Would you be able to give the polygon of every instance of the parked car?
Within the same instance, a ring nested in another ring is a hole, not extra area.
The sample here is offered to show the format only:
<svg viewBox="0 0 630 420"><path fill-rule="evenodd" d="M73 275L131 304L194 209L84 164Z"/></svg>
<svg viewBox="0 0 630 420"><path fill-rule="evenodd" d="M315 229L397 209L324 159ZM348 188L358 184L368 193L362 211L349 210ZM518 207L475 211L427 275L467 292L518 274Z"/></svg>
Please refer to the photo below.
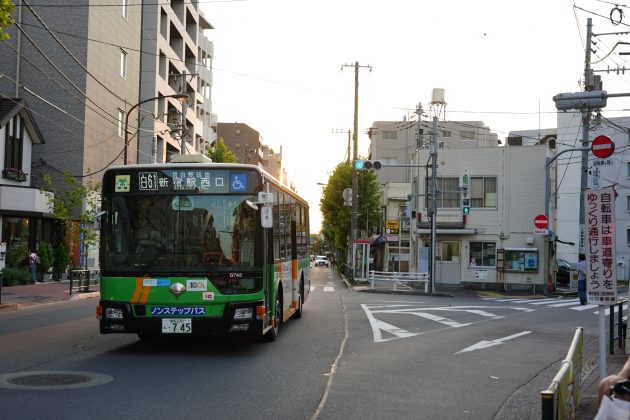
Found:
<svg viewBox="0 0 630 420"><path fill-rule="evenodd" d="M556 259L556 284L562 286L569 286L570 284L571 274L572 268L571 264L567 261L563 259Z"/></svg>
<svg viewBox="0 0 630 420"><path fill-rule="evenodd" d="M326 256L319 256L319 255L315 257L315 259L314 263L315 267L322 266L329 267L329 262Z"/></svg>

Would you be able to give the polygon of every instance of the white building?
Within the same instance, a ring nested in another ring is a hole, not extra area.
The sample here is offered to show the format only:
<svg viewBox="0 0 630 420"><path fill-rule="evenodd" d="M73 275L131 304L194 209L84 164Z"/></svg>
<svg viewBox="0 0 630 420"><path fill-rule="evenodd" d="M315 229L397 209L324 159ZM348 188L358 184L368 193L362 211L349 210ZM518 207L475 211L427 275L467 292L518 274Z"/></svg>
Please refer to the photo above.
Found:
<svg viewBox="0 0 630 420"><path fill-rule="evenodd" d="M630 146L629 136L630 117L618 117L620 118L600 119L596 129L589 131L589 143L597 136L605 135L611 138L616 145L615 152L609 159L598 159L588 152L588 188L604 188L613 186L618 195L615 202L615 233L616 243L615 247L618 279L628 280L630 276ZM558 257L573 262L577 262L580 235L579 220L579 206L581 183L581 152L567 152L558 159L558 223L557 232L564 241L572 242L576 245L558 244ZM568 112L558 114L558 150L582 147L583 133L581 127L581 117L579 113Z"/></svg>
<svg viewBox="0 0 630 420"><path fill-rule="evenodd" d="M526 146L507 146L500 147L443 148L438 151L438 162L437 229L435 279L437 287L443 286L509 290L523 289L542 292L549 278L548 264L551 247L543 236L534 235L534 218L544 212L545 157L552 152L546 145ZM416 217L412 225L412 252L417 254L416 261L422 261L422 249L430 245L430 224L427 212L427 201L422 195L426 190L422 187L416 210ZM465 174L469 176L467 194L470 199L470 215L462 215L461 204L463 190L460 186L460 177ZM415 155L414 162L425 164L429 157L429 150L421 149ZM426 180L424 171L420 171L418 179L414 179L414 184L424 186Z"/></svg>
<svg viewBox="0 0 630 420"><path fill-rule="evenodd" d="M0 223L2 227L0 235L0 252L5 252L7 244L11 246L21 245L25 248L36 249L37 242L44 241L51 243L55 241L54 232L55 224L52 217L46 196L40 192L39 188L33 186L31 182L31 157L33 145L43 144L43 139L40 131L36 124L32 114L23 99L13 98L1 98L0 103L0 162L2 162L2 176L0 180ZM0 269L5 265L4 255L0 255Z"/></svg>

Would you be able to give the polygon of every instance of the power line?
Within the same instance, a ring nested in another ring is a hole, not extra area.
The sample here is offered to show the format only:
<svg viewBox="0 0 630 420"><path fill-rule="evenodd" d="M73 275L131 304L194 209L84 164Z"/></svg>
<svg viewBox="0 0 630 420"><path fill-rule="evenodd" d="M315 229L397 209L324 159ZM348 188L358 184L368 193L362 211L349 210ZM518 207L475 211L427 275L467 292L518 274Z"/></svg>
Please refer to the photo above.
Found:
<svg viewBox="0 0 630 420"><path fill-rule="evenodd" d="M42 25L46 30L53 38L62 48L86 73L88 75L108 92L118 99L124 103L126 103L126 99L119 96L103 83L86 68L68 49L54 33L52 33L46 24L43 20L33 9L26 1L27 0L22 0L23 2L33 15Z"/></svg>

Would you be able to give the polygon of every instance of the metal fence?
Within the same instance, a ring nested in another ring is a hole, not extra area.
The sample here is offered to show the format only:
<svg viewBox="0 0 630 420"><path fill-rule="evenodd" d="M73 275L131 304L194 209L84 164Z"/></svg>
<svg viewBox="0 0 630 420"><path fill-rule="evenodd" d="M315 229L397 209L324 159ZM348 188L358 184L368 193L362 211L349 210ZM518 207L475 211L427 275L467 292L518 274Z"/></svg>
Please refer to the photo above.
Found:
<svg viewBox="0 0 630 420"><path fill-rule="evenodd" d="M100 272L97 270L93 270L75 269L69 271L69 281L70 287L69 294L71 295L77 292L89 292L93 290L96 291L97 286L100 281Z"/></svg>
<svg viewBox="0 0 630 420"><path fill-rule="evenodd" d="M423 288L425 294L428 293L429 275L428 273L405 272L393 272L369 271L369 277L370 289L375 290L390 290L398 292L411 291L417 291Z"/></svg>
<svg viewBox="0 0 630 420"><path fill-rule="evenodd" d="M581 377L583 365L583 328L577 328L568 352L559 370L547 390L541 392L542 404L542 420L550 420L570 418L575 418L575 410L580 405L582 388Z"/></svg>

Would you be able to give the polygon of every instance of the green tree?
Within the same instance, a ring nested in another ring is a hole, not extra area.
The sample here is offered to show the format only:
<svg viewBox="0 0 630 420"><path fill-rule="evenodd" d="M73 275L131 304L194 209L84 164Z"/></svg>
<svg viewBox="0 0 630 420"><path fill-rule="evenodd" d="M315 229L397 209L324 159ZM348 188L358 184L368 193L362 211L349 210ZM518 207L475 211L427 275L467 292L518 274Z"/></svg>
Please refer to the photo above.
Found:
<svg viewBox="0 0 630 420"><path fill-rule="evenodd" d="M14 11L15 7L13 3L8 0L0 0L0 40L8 39L9 37L8 33L5 32L5 28L10 25L15 23L14 19L9 15Z"/></svg>
<svg viewBox="0 0 630 420"><path fill-rule="evenodd" d="M61 274L65 272L68 264L68 248L65 240L59 243L54 249L53 270L53 276L54 280L61 280Z"/></svg>
<svg viewBox="0 0 630 420"><path fill-rule="evenodd" d="M222 163L237 163L237 159L235 154L229 150L225 143L223 138L219 138L212 149L208 150L207 156L211 158L213 162Z"/></svg>
<svg viewBox="0 0 630 420"><path fill-rule="evenodd" d="M39 261L37 265L37 270L41 277L42 281L44 274L46 274L52 265L53 261L53 253L51 245L47 242L41 240L37 245L37 253Z"/></svg>
<svg viewBox="0 0 630 420"><path fill-rule="evenodd" d="M351 216L351 206L344 205L343 190L352 187L352 164L344 162L338 164L328 180L320 202L320 209L322 213L322 230L327 246L336 250L340 262L345 262L350 230ZM380 218L380 194L376 176L373 172L365 171L360 171L358 180L360 200L359 213L357 220L357 228L366 230L368 235L377 228Z"/></svg>
<svg viewBox="0 0 630 420"><path fill-rule="evenodd" d="M98 237L93 227L99 205L99 199L100 183L94 183L90 181L84 184L73 177L68 171L64 171L63 177L67 188L57 191L50 175L44 175L44 180L48 188L40 191L46 196L53 215L63 223L65 230L69 237L70 249L74 248L81 237L83 247L82 252L85 257L85 269L87 269L87 255L89 248L96 245Z"/></svg>

